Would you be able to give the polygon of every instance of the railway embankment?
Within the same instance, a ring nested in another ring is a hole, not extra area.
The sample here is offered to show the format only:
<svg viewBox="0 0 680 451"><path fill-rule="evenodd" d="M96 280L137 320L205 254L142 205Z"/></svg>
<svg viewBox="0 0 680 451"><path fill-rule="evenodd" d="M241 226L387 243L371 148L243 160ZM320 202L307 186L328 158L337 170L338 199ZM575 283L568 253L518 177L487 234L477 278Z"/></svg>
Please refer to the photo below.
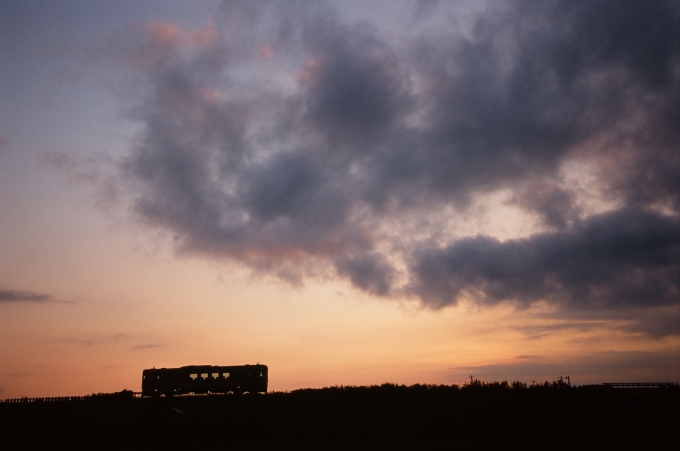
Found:
<svg viewBox="0 0 680 451"><path fill-rule="evenodd" d="M569 386L551 384L529 387L519 384L475 382L464 386L428 385L403 386L391 384L368 387L334 387L252 395L214 395L141 398L131 391L87 396L0 403L0 417L5 443L23 443L26 447L66 445L74 449L192 449L197 446L243 449L270 449L281 446L306 449L419 449L423 447L475 449L515 445L542 449L583 448L661 449L676 440L680 432L680 388L673 384L655 387Z"/></svg>

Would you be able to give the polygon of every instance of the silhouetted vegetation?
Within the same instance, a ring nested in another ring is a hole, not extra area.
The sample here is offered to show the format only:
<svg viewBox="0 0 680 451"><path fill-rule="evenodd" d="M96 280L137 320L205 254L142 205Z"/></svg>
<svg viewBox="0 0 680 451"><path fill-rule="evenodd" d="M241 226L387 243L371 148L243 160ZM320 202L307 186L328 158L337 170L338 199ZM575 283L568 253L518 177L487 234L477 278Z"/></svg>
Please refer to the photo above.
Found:
<svg viewBox="0 0 680 451"><path fill-rule="evenodd" d="M135 393L130 390L125 389L119 392L109 393L98 393L90 395L88 398L101 400L108 399L132 399L135 397Z"/></svg>
<svg viewBox="0 0 680 451"><path fill-rule="evenodd" d="M111 394L94 394L78 401L18 403L0 403L0 415L6 443L22 443L27 447L62 444L78 449L193 449L200 445L239 449L268 449L283 446L296 449L366 449L475 448L508 447L514 444L534 448L622 448L658 449L676 439L680 426L680 392L679 388L630 390L602 386L572 387L563 381L528 384L520 382L484 382L471 377L470 382L462 385L417 385L342 386L255 395L220 395L165 398L135 398L129 390Z"/></svg>

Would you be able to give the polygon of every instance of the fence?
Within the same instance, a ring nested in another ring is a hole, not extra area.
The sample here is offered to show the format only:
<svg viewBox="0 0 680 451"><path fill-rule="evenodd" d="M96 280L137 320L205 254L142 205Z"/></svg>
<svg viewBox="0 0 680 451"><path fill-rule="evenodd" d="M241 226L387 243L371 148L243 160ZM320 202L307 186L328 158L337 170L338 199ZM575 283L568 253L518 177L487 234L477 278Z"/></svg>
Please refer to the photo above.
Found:
<svg viewBox="0 0 680 451"><path fill-rule="evenodd" d="M87 396L68 396L64 397L45 397L31 398L27 397L6 399L0 402L9 403L26 403L49 402L54 402L77 401L81 401L87 398Z"/></svg>
<svg viewBox="0 0 680 451"><path fill-rule="evenodd" d="M637 389L648 389L671 388L676 388L680 387L678 384L674 383L605 383L601 385L614 388Z"/></svg>
<svg viewBox="0 0 680 451"><path fill-rule="evenodd" d="M19 403L38 403L61 402L71 402L88 400L99 399L124 399L125 397L121 396L117 396L118 394L114 393L112 394L99 394L83 396L74 396L52 397L31 397L11 398L3 400L0 400L0 403L10 403L14 404ZM136 398L141 397L141 392L134 392L130 397L134 397Z"/></svg>

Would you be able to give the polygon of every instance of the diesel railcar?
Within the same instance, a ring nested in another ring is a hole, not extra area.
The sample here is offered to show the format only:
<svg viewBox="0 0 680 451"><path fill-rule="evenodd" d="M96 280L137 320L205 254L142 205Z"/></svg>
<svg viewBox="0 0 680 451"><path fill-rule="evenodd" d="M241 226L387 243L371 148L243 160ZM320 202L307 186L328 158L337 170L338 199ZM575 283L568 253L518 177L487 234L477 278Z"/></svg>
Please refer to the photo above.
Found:
<svg viewBox="0 0 680 451"><path fill-rule="evenodd" d="M142 397L157 397L163 395L167 397L186 394L231 393L241 394L246 392L253 393L266 393L268 384L268 366L259 363L239 366L215 366L205 365L185 366L178 368L143 369L142 388Z"/></svg>

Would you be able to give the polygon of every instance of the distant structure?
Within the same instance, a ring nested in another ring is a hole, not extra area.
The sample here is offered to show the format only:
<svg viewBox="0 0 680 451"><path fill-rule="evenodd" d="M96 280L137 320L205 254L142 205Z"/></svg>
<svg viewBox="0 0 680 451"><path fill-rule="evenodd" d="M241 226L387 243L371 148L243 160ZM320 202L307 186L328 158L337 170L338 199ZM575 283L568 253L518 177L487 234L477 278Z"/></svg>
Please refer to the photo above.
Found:
<svg viewBox="0 0 680 451"><path fill-rule="evenodd" d="M211 366L207 365L185 366L178 368L143 369L141 397L158 397L162 395L168 397L187 394L230 393L240 394L245 393L266 393L268 385L268 366L258 363L254 365L248 364L240 366Z"/></svg>
<svg viewBox="0 0 680 451"><path fill-rule="evenodd" d="M604 383L601 385L613 388L636 389L652 389L675 388L680 388L678 384L674 383L670 383L664 382L666 383Z"/></svg>

